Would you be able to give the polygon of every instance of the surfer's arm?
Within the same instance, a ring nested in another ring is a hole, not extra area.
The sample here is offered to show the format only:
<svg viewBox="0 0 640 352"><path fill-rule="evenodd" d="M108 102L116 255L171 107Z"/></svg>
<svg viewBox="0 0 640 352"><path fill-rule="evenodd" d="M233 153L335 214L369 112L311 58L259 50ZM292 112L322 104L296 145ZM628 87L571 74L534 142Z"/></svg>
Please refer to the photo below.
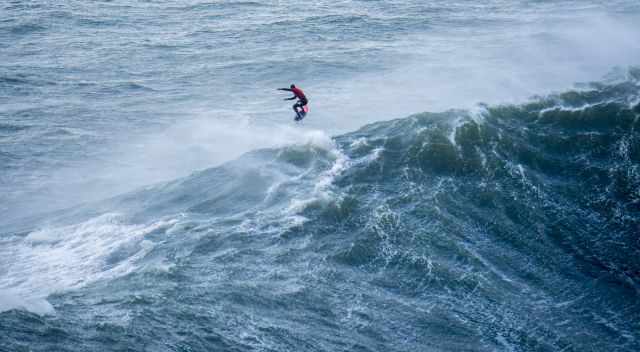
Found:
<svg viewBox="0 0 640 352"><path fill-rule="evenodd" d="M292 89L286 88L278 88L277 90L287 91L292 92ZM295 94L293 97L289 98L285 98L284 100L292 100L296 99L296 98Z"/></svg>

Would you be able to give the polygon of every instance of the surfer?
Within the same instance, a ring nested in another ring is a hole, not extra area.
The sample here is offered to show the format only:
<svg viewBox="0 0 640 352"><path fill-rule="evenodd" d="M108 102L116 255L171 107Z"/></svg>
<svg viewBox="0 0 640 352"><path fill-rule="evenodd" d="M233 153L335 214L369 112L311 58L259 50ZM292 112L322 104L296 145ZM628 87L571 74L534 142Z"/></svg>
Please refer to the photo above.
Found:
<svg viewBox="0 0 640 352"><path fill-rule="evenodd" d="M278 90L287 91L293 92L294 96L290 98L286 98L283 100L293 100L297 98L299 100L293 105L293 109L296 114L296 121L300 120L306 115L308 100L303 91L299 88L294 85L296 84L291 84L289 88L278 88Z"/></svg>

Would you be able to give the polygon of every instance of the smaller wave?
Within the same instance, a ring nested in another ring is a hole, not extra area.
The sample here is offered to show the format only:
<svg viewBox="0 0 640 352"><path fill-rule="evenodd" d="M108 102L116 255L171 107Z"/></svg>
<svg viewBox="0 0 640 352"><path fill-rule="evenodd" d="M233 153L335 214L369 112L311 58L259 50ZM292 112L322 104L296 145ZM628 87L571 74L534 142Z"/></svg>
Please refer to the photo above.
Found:
<svg viewBox="0 0 640 352"><path fill-rule="evenodd" d="M96 27L105 27L122 25L122 21L119 21L115 19L92 18L81 18L76 21L76 22L79 26Z"/></svg>
<svg viewBox="0 0 640 352"><path fill-rule="evenodd" d="M155 90L151 88L146 86L141 83L135 82L123 82L115 85L111 87L105 88L105 90L110 92L117 91L148 91L150 92Z"/></svg>
<svg viewBox="0 0 640 352"><path fill-rule="evenodd" d="M62 127L51 129L42 133L39 137L42 138L68 139L76 139L85 136L95 136L95 133L80 128Z"/></svg>
<svg viewBox="0 0 640 352"><path fill-rule="evenodd" d="M0 77L0 83L4 83L10 85L28 84L28 81L24 79L14 77L10 77L6 76L4 77Z"/></svg>
<svg viewBox="0 0 640 352"><path fill-rule="evenodd" d="M251 1L234 1L236 2L231 2L225 5L225 6L237 8L235 7L265 7L265 5L259 2Z"/></svg>
<svg viewBox="0 0 640 352"><path fill-rule="evenodd" d="M28 129L32 126L24 125L19 125L8 123L0 123L0 133L3 132L17 132Z"/></svg>
<svg viewBox="0 0 640 352"><path fill-rule="evenodd" d="M169 7L169 9L181 11L208 11L213 10L236 9L243 9L245 10L249 8L261 8L267 6L259 2L251 1L235 1L233 2L223 2L225 3L213 2L199 3L185 6Z"/></svg>
<svg viewBox="0 0 640 352"><path fill-rule="evenodd" d="M24 23L14 26L9 29L10 33L14 34L15 35L24 35L39 32L45 31L47 28L41 25L33 23Z"/></svg>
<svg viewBox="0 0 640 352"><path fill-rule="evenodd" d="M0 301L4 302L0 307L0 311L12 309L25 309L35 313L51 314L53 310L45 298L50 294L78 288L99 280L120 277L136 269L136 265L155 245L145 237L158 231L166 231L174 224L174 220L161 220L147 224L128 224L122 214L108 213L77 224L57 227L47 227L30 233L24 238L16 237L4 240L2 244L0 266L6 268L0 281Z"/></svg>
<svg viewBox="0 0 640 352"><path fill-rule="evenodd" d="M18 74L14 76L6 75L0 76L0 87L4 86L9 87L20 86L24 85L39 86L45 86L56 85L56 82L44 80L36 77L28 77L31 75L22 74Z"/></svg>

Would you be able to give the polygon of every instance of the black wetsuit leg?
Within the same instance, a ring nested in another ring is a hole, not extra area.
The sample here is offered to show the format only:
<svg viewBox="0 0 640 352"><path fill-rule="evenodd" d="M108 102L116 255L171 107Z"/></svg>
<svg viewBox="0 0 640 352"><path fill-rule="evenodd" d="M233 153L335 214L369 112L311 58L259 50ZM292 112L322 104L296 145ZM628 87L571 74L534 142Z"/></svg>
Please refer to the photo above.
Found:
<svg viewBox="0 0 640 352"><path fill-rule="evenodd" d="M292 107L295 112L297 113L299 111L298 108L301 108L303 106L300 101L297 101Z"/></svg>
<svg viewBox="0 0 640 352"><path fill-rule="evenodd" d="M302 110L304 105L307 105L303 103L305 102L299 101L298 101L293 105L293 109L300 118L301 116L300 110L301 112Z"/></svg>
<svg viewBox="0 0 640 352"><path fill-rule="evenodd" d="M293 109L296 113L297 117L297 120L302 119L303 117L304 106L308 104L308 100L306 99L300 99L293 105Z"/></svg>

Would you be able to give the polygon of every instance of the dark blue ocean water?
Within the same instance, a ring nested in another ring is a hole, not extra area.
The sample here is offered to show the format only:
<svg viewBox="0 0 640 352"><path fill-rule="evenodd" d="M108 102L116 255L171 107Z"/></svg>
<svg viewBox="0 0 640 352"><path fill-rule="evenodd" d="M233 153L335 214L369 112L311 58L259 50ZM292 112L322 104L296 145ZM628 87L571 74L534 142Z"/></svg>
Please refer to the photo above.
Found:
<svg viewBox="0 0 640 352"><path fill-rule="evenodd" d="M640 4L636 1L314 1L7 1L0 3L0 351L637 351L640 347L640 114ZM287 95L274 89L295 83L309 95L311 111L302 124L295 124Z"/></svg>

